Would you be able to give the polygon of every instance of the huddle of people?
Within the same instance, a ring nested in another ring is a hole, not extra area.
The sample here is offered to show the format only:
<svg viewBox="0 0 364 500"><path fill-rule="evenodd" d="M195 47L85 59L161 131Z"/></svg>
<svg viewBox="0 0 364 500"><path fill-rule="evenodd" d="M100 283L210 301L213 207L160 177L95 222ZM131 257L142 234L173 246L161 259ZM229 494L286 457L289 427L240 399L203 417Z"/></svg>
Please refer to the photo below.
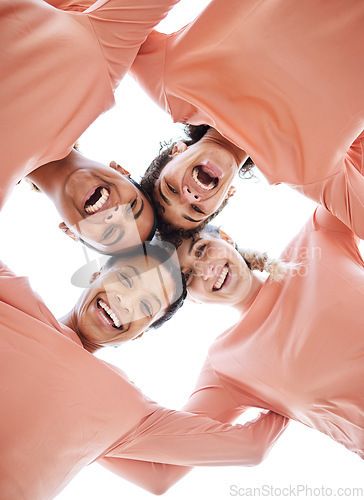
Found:
<svg viewBox="0 0 364 500"><path fill-rule="evenodd" d="M319 430L364 459L364 263L357 244L364 238L364 110L362 58L364 10L363 0L264 1L212 0L194 21L169 36L153 29L179 0L108 0L71 2L64 0L3 0L0 6L0 36L3 40L0 122L3 159L0 169L0 209L18 180L28 178L53 201L63 221L59 226L67 235L102 254L104 264L100 269L90 263L73 278L85 288L73 309L58 322L26 280L0 264L1 398L0 497L9 500L47 500L56 496L82 468L95 461L153 493L162 493L197 465L254 465L261 462L292 419ZM193 393L181 411L170 410L148 399L118 368L93 356L95 350L137 338L149 329L161 326L180 308L186 298L201 303L223 304L238 309L240 320L212 343ZM109 167L85 157L72 146L96 117L114 105L113 92L127 71L174 120L185 124L187 139L168 144L151 163L139 184L114 161ZM234 194L233 178L249 175L255 165L271 183L285 183L318 203L317 209L278 259L242 247L211 222ZM234 420L251 406L265 411L254 421L233 425Z"/></svg>

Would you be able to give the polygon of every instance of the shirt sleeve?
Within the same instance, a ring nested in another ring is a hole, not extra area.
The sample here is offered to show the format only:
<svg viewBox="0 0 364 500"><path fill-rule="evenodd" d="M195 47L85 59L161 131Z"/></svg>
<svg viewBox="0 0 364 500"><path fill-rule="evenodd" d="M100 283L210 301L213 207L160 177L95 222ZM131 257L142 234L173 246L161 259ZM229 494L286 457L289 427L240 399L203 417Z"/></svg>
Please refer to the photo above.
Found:
<svg viewBox="0 0 364 500"><path fill-rule="evenodd" d="M45 1L49 4L58 9L68 11L82 12L91 6L94 2L94 0L80 0L76 1L68 0L43 0Z"/></svg>
<svg viewBox="0 0 364 500"><path fill-rule="evenodd" d="M197 465L240 465L251 466L260 463L288 424L288 419L272 412L260 415L257 419L244 425L231 426L228 422L232 421L246 409L237 403L222 385L207 361L202 371L196 388L183 410L194 413L165 412L160 410L150 418L146 419L129 442L115 450L100 462L111 471L156 494L161 494L191 470L188 466ZM157 461L166 463L152 463L134 460L125 460L125 457L133 458L142 454L146 460L156 460L156 453L159 455ZM208 416L220 422L211 421ZM171 465L167 464L179 464L184 466Z"/></svg>
<svg viewBox="0 0 364 500"><path fill-rule="evenodd" d="M318 182L301 186L293 186L299 191L320 204L346 225L349 229L361 239L364 239L364 136L363 132L356 140L348 151L342 162L342 168L334 175Z"/></svg>
<svg viewBox="0 0 364 500"><path fill-rule="evenodd" d="M96 34L108 68L111 83L113 90L117 87L121 79L129 69L135 58L141 45L155 26L166 16L168 12L179 0L139 0L99 0L79 16L85 15L89 19Z"/></svg>

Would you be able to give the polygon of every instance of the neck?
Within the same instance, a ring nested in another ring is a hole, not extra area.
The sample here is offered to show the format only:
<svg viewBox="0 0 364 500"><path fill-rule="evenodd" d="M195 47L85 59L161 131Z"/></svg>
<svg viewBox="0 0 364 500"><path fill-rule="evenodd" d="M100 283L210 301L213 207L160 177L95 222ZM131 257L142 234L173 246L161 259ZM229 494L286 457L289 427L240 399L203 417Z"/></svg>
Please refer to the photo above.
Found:
<svg viewBox="0 0 364 500"><path fill-rule="evenodd" d="M243 150L227 139L223 136L214 128L210 128L203 137L204 138L217 142L225 147L225 148L230 150L234 155L236 159L238 165L241 166L245 162L248 157L247 153Z"/></svg>
<svg viewBox="0 0 364 500"><path fill-rule="evenodd" d="M60 197L61 188L70 174L79 168L79 154L73 149L69 154L69 155L62 159L45 164L28 174L27 178L35 184L49 197L55 202Z"/></svg>
<svg viewBox="0 0 364 500"><path fill-rule="evenodd" d="M100 347L84 338L81 333L78 326L77 315L74 308L69 312L67 313L61 318L58 321L74 331L77 335L81 341L83 346L88 352L92 353L99 349Z"/></svg>
<svg viewBox="0 0 364 500"><path fill-rule="evenodd" d="M244 299L232 305L239 313L242 313L245 308L254 297L260 289L262 286L265 280L263 278L256 276L252 271L251 273L252 279L251 286L249 292L244 298Z"/></svg>

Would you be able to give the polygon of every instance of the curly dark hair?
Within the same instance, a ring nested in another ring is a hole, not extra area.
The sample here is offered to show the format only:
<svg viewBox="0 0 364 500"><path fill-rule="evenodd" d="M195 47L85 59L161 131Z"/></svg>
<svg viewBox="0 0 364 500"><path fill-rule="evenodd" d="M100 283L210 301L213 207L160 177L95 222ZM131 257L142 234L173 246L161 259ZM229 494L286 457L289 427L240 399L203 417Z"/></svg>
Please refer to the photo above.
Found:
<svg viewBox="0 0 364 500"><path fill-rule="evenodd" d="M146 242L125 252L122 254L111 256L104 265L105 268L109 268L122 257L134 257L137 255L143 255L146 257L153 257L171 274L176 286L176 290L169 306L162 317L152 323L147 329L154 329L158 328L172 317L183 304L187 294L185 278L179 267L176 266L171 257L176 248L172 245L168 245L168 243L159 241L155 241L153 242Z"/></svg>
<svg viewBox="0 0 364 500"><path fill-rule="evenodd" d="M213 219L220 213L227 203L229 199L225 199L217 210L196 227L188 230L182 228L177 229L171 224L163 221L163 217L164 209L154 196L154 188L162 170L172 158L172 152L176 142L169 141L160 143L160 149L159 154L151 163L142 177L140 184L147 193L155 206L157 214L157 232L161 239L165 239L173 243L176 247L180 246L183 240L195 236ZM207 125L197 125L185 124L183 128L186 135L187 139L183 141L187 146L197 143L206 133L211 127ZM244 163L240 166L238 175L242 178L248 178L252 177L252 169L255 165L249 156Z"/></svg>

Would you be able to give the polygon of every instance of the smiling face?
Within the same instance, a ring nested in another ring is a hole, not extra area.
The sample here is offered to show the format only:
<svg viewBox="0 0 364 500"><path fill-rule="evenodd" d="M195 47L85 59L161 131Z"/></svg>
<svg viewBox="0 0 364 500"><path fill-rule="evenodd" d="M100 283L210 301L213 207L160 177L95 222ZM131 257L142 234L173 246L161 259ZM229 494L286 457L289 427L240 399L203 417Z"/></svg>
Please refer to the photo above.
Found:
<svg viewBox="0 0 364 500"><path fill-rule="evenodd" d="M199 238L194 242L190 239L184 241L178 250L178 255L182 271L186 278L188 297L196 302L224 304L239 307L243 306L249 302L261 284L250 270L244 260L231 244L217 236L211 234L206 231L202 231Z"/></svg>
<svg viewBox="0 0 364 500"><path fill-rule="evenodd" d="M117 253L127 246L133 246L139 244L147 239L153 227L154 221L154 212L148 199L130 179L127 175L123 175L111 168L95 162L89 162L86 168L78 168L67 177L62 194L57 205L57 209L68 227L73 233L98 251L110 254Z"/></svg>
<svg viewBox="0 0 364 500"><path fill-rule="evenodd" d="M175 298L176 284L170 272L156 258L142 255L131 257L124 257L119 259L108 268L102 270L87 290L84 291L73 310L74 328L84 344L96 348L108 345L116 345L135 338L163 315Z"/></svg>
<svg viewBox="0 0 364 500"><path fill-rule="evenodd" d="M214 213L223 202L233 191L231 184L241 164L246 158L246 154L224 138L215 129L209 129L205 135L197 142L189 146L182 142L178 142L173 149L172 158L162 170L154 188L153 197L164 209L162 216L164 221L178 228L191 229L197 226L209 216Z"/></svg>

